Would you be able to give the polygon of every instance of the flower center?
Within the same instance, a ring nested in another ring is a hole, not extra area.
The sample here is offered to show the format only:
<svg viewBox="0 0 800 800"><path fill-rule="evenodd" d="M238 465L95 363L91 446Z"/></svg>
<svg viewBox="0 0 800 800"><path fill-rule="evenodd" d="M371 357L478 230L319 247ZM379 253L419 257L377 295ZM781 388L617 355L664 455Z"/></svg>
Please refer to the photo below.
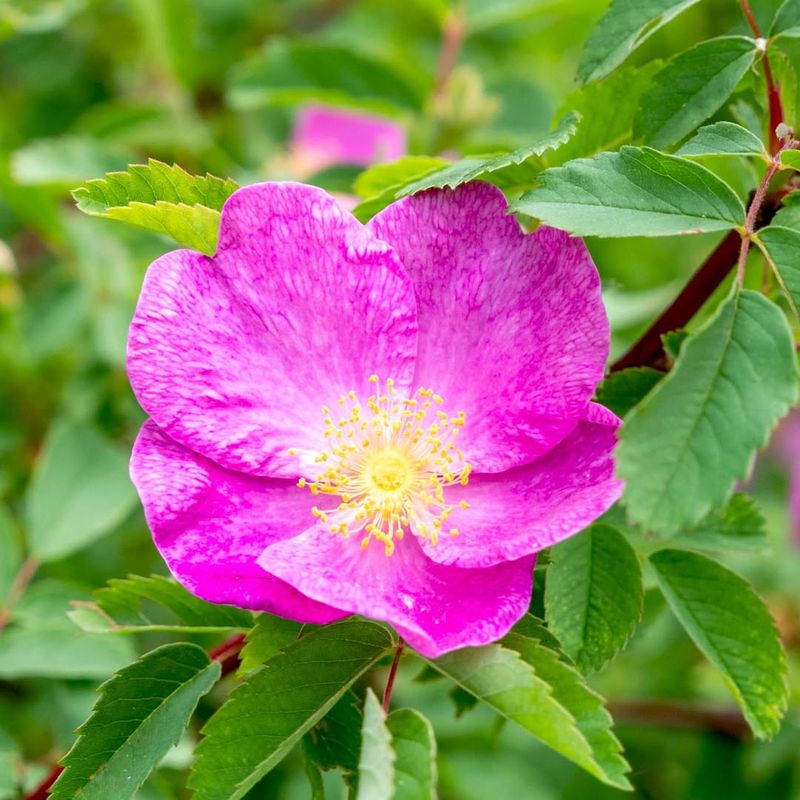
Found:
<svg viewBox="0 0 800 800"><path fill-rule="evenodd" d="M372 538L382 541L388 556L408 530L435 543L443 532L457 536L458 530L445 525L455 506L447 502L444 489L455 484L467 485L471 468L454 442L466 421L465 411L450 416L443 408L443 399L430 389L420 388L410 397L401 397L390 378L383 389L370 395L363 409L354 390L339 398L341 416L335 420L330 408L323 406L325 433L330 448L315 456L321 469L315 479L300 478L298 485L309 489L315 495L325 496L335 503L325 508L315 506L311 512L334 533L348 537L355 534L362 535L362 547L367 547ZM372 375L369 382L378 385L378 376ZM468 508L468 504L462 500L459 507Z"/></svg>

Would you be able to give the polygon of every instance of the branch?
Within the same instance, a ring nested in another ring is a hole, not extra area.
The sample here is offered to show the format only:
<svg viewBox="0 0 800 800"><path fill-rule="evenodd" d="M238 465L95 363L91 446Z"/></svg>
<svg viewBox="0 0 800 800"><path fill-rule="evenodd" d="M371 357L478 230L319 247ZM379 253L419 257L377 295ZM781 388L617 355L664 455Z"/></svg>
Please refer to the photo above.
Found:
<svg viewBox="0 0 800 800"><path fill-rule="evenodd" d="M0 607L0 634L11 619L13 610L25 591L38 570L39 564L34 558L28 558L22 564L19 569L9 590L6 602L4 606Z"/></svg>
<svg viewBox="0 0 800 800"><path fill-rule="evenodd" d="M47 800L50 794L49 790L53 785L63 771L63 767L59 765L55 765L45 779L29 794L25 796L25 800Z"/></svg>
<svg viewBox="0 0 800 800"><path fill-rule="evenodd" d="M209 657L213 660L219 662L221 666L221 677L228 675L237 670L240 663L240 654L245 642L245 634L236 634L209 651Z"/></svg>
<svg viewBox="0 0 800 800"><path fill-rule="evenodd" d="M714 291L722 282L736 262L740 249L740 235L734 230L729 232L701 266L672 303L651 325L626 353L609 368L612 372L631 367L647 366L666 371L667 361L661 338L663 334L684 327L699 310Z"/></svg>
<svg viewBox="0 0 800 800"><path fill-rule="evenodd" d="M467 32L465 14L459 7L453 7L448 13L443 25L441 46L433 93L435 96L443 93L449 78L456 65L462 44Z"/></svg>
<svg viewBox="0 0 800 800"><path fill-rule="evenodd" d="M662 727L688 729L717 733L736 739L747 739L751 736L749 727L738 710L698 706L659 700L617 700L609 702L608 709L614 719L620 723L653 725Z"/></svg>

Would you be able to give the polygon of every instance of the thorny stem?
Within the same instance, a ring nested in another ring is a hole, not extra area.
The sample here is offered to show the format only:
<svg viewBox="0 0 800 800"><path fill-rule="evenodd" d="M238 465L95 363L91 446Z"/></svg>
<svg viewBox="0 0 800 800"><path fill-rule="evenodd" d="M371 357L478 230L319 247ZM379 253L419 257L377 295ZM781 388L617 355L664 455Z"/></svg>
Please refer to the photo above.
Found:
<svg viewBox="0 0 800 800"><path fill-rule="evenodd" d="M776 131L779 125L784 122L784 117L779 88L773 76L767 52L765 47L763 59L763 65L767 91L767 95L770 118L770 152L776 154L782 145ZM757 21L751 10L748 0L739 0L740 7L756 39L764 39Z"/></svg>
<svg viewBox="0 0 800 800"><path fill-rule="evenodd" d="M4 606L0 608L0 634L11 619L13 610L16 605L24 593L37 571L39 564L37 560L31 557L22 563L10 588L6 602Z"/></svg>
<svg viewBox="0 0 800 800"><path fill-rule="evenodd" d="M388 713L390 705L393 688L399 664L405 644L400 640L397 646L394 657L390 669L383 697L382 703L384 712Z"/></svg>

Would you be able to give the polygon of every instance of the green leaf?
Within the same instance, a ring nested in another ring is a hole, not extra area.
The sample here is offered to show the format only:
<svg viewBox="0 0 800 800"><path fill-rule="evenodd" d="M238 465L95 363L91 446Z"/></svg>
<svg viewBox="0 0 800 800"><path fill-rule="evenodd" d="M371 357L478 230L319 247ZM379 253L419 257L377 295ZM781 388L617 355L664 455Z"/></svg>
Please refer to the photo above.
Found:
<svg viewBox="0 0 800 800"><path fill-rule="evenodd" d="M359 707L359 699L350 689L317 724L309 730L304 739L305 748L308 756L323 770L340 769L347 774L355 773L358 768L360 749L360 732L362 725L362 713Z"/></svg>
<svg viewBox="0 0 800 800"><path fill-rule="evenodd" d="M623 648L632 634L641 615L643 606L642 576L637 556L623 535L612 526L595 524L583 532L560 543L551 550L552 561L547 572L545 603L548 627L558 638L564 650L583 673L598 670Z"/></svg>
<svg viewBox="0 0 800 800"><path fill-rule="evenodd" d="M365 200L354 208L353 213L360 221L365 222L394 201L399 190L408 183L436 171L448 163L443 159L424 156L406 156L393 163L373 166L362 173L354 182L354 191Z"/></svg>
<svg viewBox="0 0 800 800"><path fill-rule="evenodd" d="M95 175L124 167L128 160L129 153L98 140L83 136L66 135L59 137L33 140L12 154L11 161L11 173L15 181L22 185L40 185L73 186Z"/></svg>
<svg viewBox="0 0 800 800"><path fill-rule="evenodd" d="M14 740L0 727L0 800L15 800L21 796L21 791L16 778L21 774L22 766L22 761L19 749Z"/></svg>
<svg viewBox="0 0 800 800"><path fill-rule="evenodd" d="M131 633L145 632L220 633L249 629L254 622L250 612L230 606L206 602L191 594L173 579L155 575L148 577L132 575L125 579L111 579L107 586L94 592L96 604L74 603L69 616L80 627L96 632Z"/></svg>
<svg viewBox="0 0 800 800"><path fill-rule="evenodd" d="M0 679L13 680L33 677L75 679L104 679L130 661L135 655L129 642L122 639L110 639L102 635L81 634L68 624L44 625L40 624L13 626L5 629L0 637Z"/></svg>
<svg viewBox="0 0 800 800"><path fill-rule="evenodd" d="M512 634L502 643L479 648L465 648L448 654L430 662L436 669L505 717L515 722L556 751L604 782L620 788L630 788L624 775L627 766L618 753L620 748L609 729L611 720L603 708L601 698L586 686L577 670L560 660L556 652L535 638ZM588 723L585 732L579 728L579 722Z"/></svg>
<svg viewBox="0 0 800 800"><path fill-rule="evenodd" d="M686 157L727 156L731 155L744 156L756 156L768 159L769 157L763 144L757 136L742 126L728 121L719 121L703 127L681 147L677 154Z"/></svg>
<svg viewBox="0 0 800 800"><path fill-rule="evenodd" d="M639 98L652 82L653 76L661 67L661 61L654 61L640 67L627 67L617 71L603 79L578 89L568 96L556 114L559 118L570 110L581 114L575 135L556 150L546 154L548 166L556 166L578 157L589 157L603 151L613 150L630 141L634 116L638 108Z"/></svg>
<svg viewBox="0 0 800 800"><path fill-rule="evenodd" d="M358 789L355 800L393 800L395 777L395 754L390 733L386 725L386 715L372 690L368 689L366 694L361 732L361 751L358 769Z"/></svg>
<svg viewBox="0 0 800 800"><path fill-rule="evenodd" d="M312 631L287 647L267 662L263 668L251 674L206 724L203 739L197 749L197 759L189 783L195 791L194 800L239 800L287 754L294 744L328 712L349 687L394 646L395 640L385 627L367 622L345 620Z"/></svg>
<svg viewBox="0 0 800 800"><path fill-rule="evenodd" d="M220 676L220 664L210 661L208 656L199 646L183 643L166 645L150 652L116 674L99 688L100 696L89 719L79 729L79 738L63 760L64 771L51 791L51 800L69 800L79 797L83 800L127 800L132 797L169 749L178 741L201 697L208 692Z"/></svg>
<svg viewBox="0 0 800 800"><path fill-rule="evenodd" d="M796 0L785 0L778 9L772 23L769 33L770 38L779 36L788 37L800 37L800 7Z"/></svg>
<svg viewBox="0 0 800 800"><path fill-rule="evenodd" d="M795 193L789 195L785 198L783 207L779 209L772 221L771 227L782 227L800 230L800 193Z"/></svg>
<svg viewBox="0 0 800 800"><path fill-rule="evenodd" d="M756 45L752 38L741 36L729 36L706 41L672 58L655 78L652 88L641 97L639 110L634 121L634 136L657 148L668 147L687 135L722 106L752 64L756 53Z"/></svg>
<svg viewBox="0 0 800 800"><path fill-rule="evenodd" d="M388 64L346 47L331 45L272 40L262 52L234 69L228 89L230 102L235 108L248 110L275 104L293 104L308 100L320 100L336 105L356 106L386 113L420 110L424 94Z"/></svg>
<svg viewBox="0 0 800 800"><path fill-rule="evenodd" d="M785 655L774 623L765 605L744 580L713 560L701 555L677 550L661 550L650 557L660 587L672 610L700 650L722 673L757 738L769 739L779 730L779 723L787 704L786 667Z"/></svg>
<svg viewBox="0 0 800 800"><path fill-rule="evenodd" d="M634 367L612 373L606 377L596 390L596 400L620 417L626 416L655 386L665 374L649 367Z"/></svg>
<svg viewBox="0 0 800 800"><path fill-rule="evenodd" d="M462 159L425 176L403 187L395 196L402 197L432 188L455 188L464 183L479 179L486 179L505 188L531 182L538 172L536 165L532 163L549 150L555 150L570 139L577 129L578 115L573 112L560 121L556 129L530 145L512 152L484 158L473 157ZM516 169L527 165L527 170Z"/></svg>
<svg viewBox="0 0 800 800"><path fill-rule="evenodd" d="M543 172L538 186L525 194L512 206L512 210L522 212L577 235L614 236L659 236L725 230L744 224L745 211L741 201L727 184L701 165L647 148L625 146L617 153L602 153L592 159L579 159Z"/></svg>
<svg viewBox="0 0 800 800"><path fill-rule="evenodd" d="M795 310L800 309L800 230L779 226L774 224L757 232L755 240L772 267L782 287L787 294Z"/></svg>
<svg viewBox="0 0 800 800"><path fill-rule="evenodd" d="M176 165L168 165L150 158L147 165L131 165L126 172L110 172L102 179L92 180L72 192L80 210L87 214L121 221L167 235L180 243L208 254L213 254L216 248L221 209L226 199L239 187L232 179L225 180L209 175L194 177Z"/></svg>
<svg viewBox="0 0 800 800"><path fill-rule="evenodd" d="M787 322L778 307L756 292L744 289L729 296L706 323L686 340L674 368L629 416L620 430L620 443L616 451L618 473L627 483L623 500L631 517L648 529L668 534L694 523L726 500L736 480L745 478L756 449L765 444L773 427L797 398L795 352Z"/></svg>
<svg viewBox="0 0 800 800"><path fill-rule="evenodd" d="M433 729L430 722L418 711L411 709L398 709L391 712L386 719L386 725L391 736L395 753L394 776L395 780L393 800L436 800L437 769L436 764L436 743Z"/></svg>
<svg viewBox="0 0 800 800"><path fill-rule="evenodd" d="M94 429L81 424L57 423L48 435L36 465L26 499L26 515L29 545L32 555L40 561L51 561L65 556L84 547L120 524L136 505L137 496L128 476L128 454Z"/></svg>
<svg viewBox="0 0 800 800"><path fill-rule="evenodd" d="M677 329L666 333L661 336L665 354L674 362L678 357L682 347L689 334L685 329Z"/></svg>
<svg viewBox="0 0 800 800"><path fill-rule="evenodd" d="M792 149L787 150L783 150L780 155L780 163L782 168L787 168L800 171L800 150Z"/></svg>
<svg viewBox="0 0 800 800"><path fill-rule="evenodd" d="M695 4L699 0L612 0L610 7L590 36L578 68L577 78L582 82L588 82L602 77L610 72L627 58L629 54L660 28L684 10Z"/></svg>
<svg viewBox="0 0 800 800"><path fill-rule="evenodd" d="M742 494L735 494L723 509L711 512L694 527L681 531L669 543L683 548L711 550L750 550L762 548L766 545L765 521L754 500L749 496Z"/></svg>
<svg viewBox="0 0 800 800"><path fill-rule="evenodd" d="M241 662L240 671L248 672L258 667L297 639L304 626L300 623L269 614L264 613L257 617L253 626L247 633L245 644L240 655Z"/></svg>

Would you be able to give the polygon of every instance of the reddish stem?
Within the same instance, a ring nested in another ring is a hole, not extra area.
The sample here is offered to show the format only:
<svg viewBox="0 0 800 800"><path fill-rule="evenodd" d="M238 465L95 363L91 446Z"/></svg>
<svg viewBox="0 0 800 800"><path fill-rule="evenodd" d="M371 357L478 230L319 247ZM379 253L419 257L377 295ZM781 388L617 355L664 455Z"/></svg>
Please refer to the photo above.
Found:
<svg viewBox="0 0 800 800"><path fill-rule="evenodd" d="M0 634L11 619L13 610L25 591L38 570L39 562L32 558L28 558L22 564L19 569L9 590L5 606L0 608Z"/></svg>
<svg viewBox="0 0 800 800"><path fill-rule="evenodd" d="M49 791L64 769L61 765L55 765L48 775L31 793L25 796L25 800L46 800L49 796Z"/></svg>
<svg viewBox="0 0 800 800"><path fill-rule="evenodd" d="M462 44L466 34L466 19L463 10L454 6L448 13L443 25L442 40L434 88L434 95L440 95L444 90L451 74L456 65Z"/></svg>
<svg viewBox="0 0 800 800"><path fill-rule="evenodd" d="M714 291L720 285L736 262L737 256L740 250L740 234L735 230L728 233L686 285L674 301L652 324L627 352L610 367L611 372L631 367L648 366L663 370L667 369L666 356L663 348L662 335L685 326L699 310Z"/></svg>
<svg viewBox="0 0 800 800"><path fill-rule="evenodd" d="M395 652L394 658L391 665L385 689L382 703L384 712L388 713L390 705L392 693L397 673L404 646L403 640L400 640Z"/></svg>
<svg viewBox="0 0 800 800"><path fill-rule="evenodd" d="M763 61L764 72L767 89L767 95L770 118L770 152L775 154L780 150L781 142L777 134L777 128L784 120L784 115L780 95L779 87L774 78L765 46ZM756 39L764 39L763 35L747 0L739 0L740 7Z"/></svg>
<svg viewBox="0 0 800 800"><path fill-rule="evenodd" d="M750 738L750 729L741 714L735 710L709 708L656 700L618 700L609 702L608 708L614 719L621 723L639 723L670 728L689 729L719 733L737 739Z"/></svg>
<svg viewBox="0 0 800 800"><path fill-rule="evenodd" d="M221 677L228 675L237 670L240 664L240 654L245 642L245 634L236 634L209 651L209 656L212 660L220 663L221 667Z"/></svg>

